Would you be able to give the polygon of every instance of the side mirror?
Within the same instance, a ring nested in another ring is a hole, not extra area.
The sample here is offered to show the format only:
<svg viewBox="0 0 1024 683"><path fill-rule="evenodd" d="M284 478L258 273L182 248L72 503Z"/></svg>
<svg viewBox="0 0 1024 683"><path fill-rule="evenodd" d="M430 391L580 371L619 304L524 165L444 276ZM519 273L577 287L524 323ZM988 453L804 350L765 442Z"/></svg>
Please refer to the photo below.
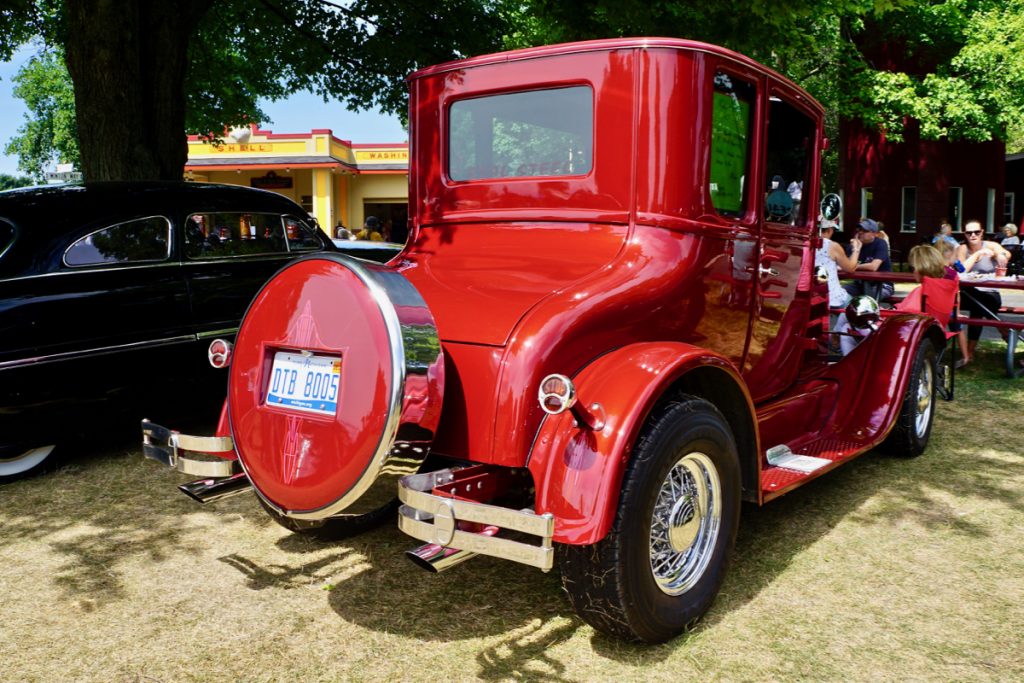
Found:
<svg viewBox="0 0 1024 683"><path fill-rule="evenodd" d="M842 200L837 194L832 193L823 197L820 203L820 214L824 219L832 221L836 220L841 216L842 210Z"/></svg>

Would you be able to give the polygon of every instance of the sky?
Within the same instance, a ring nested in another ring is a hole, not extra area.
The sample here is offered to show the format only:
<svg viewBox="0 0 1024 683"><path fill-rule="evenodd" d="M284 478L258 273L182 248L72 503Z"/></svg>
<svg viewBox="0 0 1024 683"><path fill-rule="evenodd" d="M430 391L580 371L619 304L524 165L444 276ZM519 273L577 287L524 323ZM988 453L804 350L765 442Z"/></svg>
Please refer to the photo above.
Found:
<svg viewBox="0 0 1024 683"><path fill-rule="evenodd" d="M335 101L325 103L320 97L307 93L297 93L287 98L274 102L262 102L261 107L273 121L262 124L262 128L279 133L302 133L317 128L330 128L336 137L356 143L386 143L407 141L407 135L397 117L373 112L349 112L342 103ZM0 63L0 174L25 175L17 169L17 157L3 155L2 151L24 122L27 111L21 100L14 97L12 78L23 64L34 54L35 48L26 47L15 53L10 62Z"/></svg>

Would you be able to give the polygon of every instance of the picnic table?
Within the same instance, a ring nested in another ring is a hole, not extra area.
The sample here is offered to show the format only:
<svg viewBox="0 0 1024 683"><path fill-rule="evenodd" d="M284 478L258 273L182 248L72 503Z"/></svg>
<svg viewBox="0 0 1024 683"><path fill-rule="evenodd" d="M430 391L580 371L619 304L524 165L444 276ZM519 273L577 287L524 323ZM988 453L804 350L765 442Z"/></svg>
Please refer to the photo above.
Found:
<svg viewBox="0 0 1024 683"><path fill-rule="evenodd" d="M986 326L1007 331L1006 373L1008 377L1015 378L1024 375L1024 369L1016 363L1015 355L1017 344L1024 326L1024 319L1011 320L1006 317L1024 315L1024 307L1002 306L996 311L992 311L974 299L978 306L992 318L969 318L958 316L955 320L962 325ZM971 297L971 290L978 288L1024 291L1024 278L1017 276L1004 276L961 274L959 281L961 297ZM853 279L871 282L916 283L913 273L858 271L854 273L842 273L842 279Z"/></svg>

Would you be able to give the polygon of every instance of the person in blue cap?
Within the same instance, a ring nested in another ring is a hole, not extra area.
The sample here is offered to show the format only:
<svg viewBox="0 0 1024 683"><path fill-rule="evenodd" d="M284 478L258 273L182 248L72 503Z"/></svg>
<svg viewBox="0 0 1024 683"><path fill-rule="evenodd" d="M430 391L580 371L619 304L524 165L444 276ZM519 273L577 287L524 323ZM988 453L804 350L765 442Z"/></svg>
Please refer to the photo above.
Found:
<svg viewBox="0 0 1024 683"><path fill-rule="evenodd" d="M860 244L860 249L856 256L857 260L857 271L882 272L892 272L888 243L883 239L879 238L879 225L875 220L868 218L863 218L859 223L856 233L856 237ZM892 296L894 287L892 282L868 282L856 280L843 286L851 297L862 295L871 296L880 302Z"/></svg>

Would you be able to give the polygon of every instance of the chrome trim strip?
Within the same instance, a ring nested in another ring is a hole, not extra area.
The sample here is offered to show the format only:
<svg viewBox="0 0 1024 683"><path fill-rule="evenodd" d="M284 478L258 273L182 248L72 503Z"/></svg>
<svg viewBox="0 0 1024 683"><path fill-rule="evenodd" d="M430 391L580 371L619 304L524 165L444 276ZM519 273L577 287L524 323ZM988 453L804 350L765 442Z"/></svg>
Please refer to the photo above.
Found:
<svg viewBox="0 0 1024 683"><path fill-rule="evenodd" d="M238 326L233 328L227 328L215 330L200 332L196 333L196 338L200 340L212 337L216 337L236 335L238 331Z"/></svg>
<svg viewBox="0 0 1024 683"><path fill-rule="evenodd" d="M64 266L78 271L84 268L97 269L97 267L104 269L122 264L116 262L112 263L73 265L67 262L67 254L77 244L95 234L124 225L154 219L161 219L166 223L167 233L167 254L161 259L152 259L126 262L130 263L160 263L168 260L172 252L173 240L173 229L170 219L162 215L152 215L132 219L109 225L91 232L77 239L64 250L61 261Z"/></svg>
<svg viewBox="0 0 1024 683"><path fill-rule="evenodd" d="M538 515L529 510L519 511L491 505L460 500L435 495L428 492L451 477L450 469L436 472L406 476L399 480L399 500L403 503L399 511L399 529L418 540L529 565L548 571L553 567L554 552L552 544L555 517L550 513ZM541 537L539 546L499 537L458 530L458 522L469 522L500 527Z"/></svg>
<svg viewBox="0 0 1024 683"><path fill-rule="evenodd" d="M184 335L169 338L139 342L75 351L64 352L43 356L0 362L0 370L26 366L30 366L88 356L104 355L117 352L142 348L150 346L162 346L197 341L196 335Z"/></svg>
<svg viewBox="0 0 1024 683"><path fill-rule="evenodd" d="M152 262L132 262L138 265L131 265L113 264L109 266L99 268L88 266L70 267L66 270L18 276L4 279L0 279L0 283L49 277L78 275L92 273L110 273L128 270L160 268L181 268L181 263L177 261L154 261Z"/></svg>

